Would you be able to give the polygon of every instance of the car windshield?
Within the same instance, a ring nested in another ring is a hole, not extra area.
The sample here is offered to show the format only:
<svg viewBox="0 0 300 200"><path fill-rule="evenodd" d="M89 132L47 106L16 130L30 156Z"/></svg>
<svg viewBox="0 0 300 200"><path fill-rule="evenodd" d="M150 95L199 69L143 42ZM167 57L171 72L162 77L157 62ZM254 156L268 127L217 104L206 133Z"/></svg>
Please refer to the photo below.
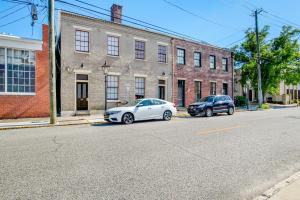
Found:
<svg viewBox="0 0 300 200"><path fill-rule="evenodd" d="M198 102L213 102L214 98L214 96L207 96L209 97L205 97L199 100L201 101Z"/></svg>

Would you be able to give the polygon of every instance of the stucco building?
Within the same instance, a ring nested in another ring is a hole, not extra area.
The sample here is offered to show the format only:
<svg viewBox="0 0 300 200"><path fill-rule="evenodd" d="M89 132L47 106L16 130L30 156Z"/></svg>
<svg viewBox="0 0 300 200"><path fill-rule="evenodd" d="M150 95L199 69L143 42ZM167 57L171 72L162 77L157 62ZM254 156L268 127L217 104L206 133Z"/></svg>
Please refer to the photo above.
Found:
<svg viewBox="0 0 300 200"><path fill-rule="evenodd" d="M42 31L42 41L18 37L16 36L1 34L0 37L0 119L6 119L28 117L45 117L49 116L49 87L48 48L48 26L43 24Z"/></svg>
<svg viewBox="0 0 300 200"><path fill-rule="evenodd" d="M111 67L108 74L107 91L108 107L116 106L121 102L125 101L132 102L139 98L154 97L172 101L172 65L171 38L165 35L123 25L120 15L122 12L122 7L114 4L111 9L112 13L112 21L107 21L73 13L65 12L60 12L60 50L60 93L61 98L60 101L62 115L73 115L79 113L96 113L104 109L105 98L105 83L104 74L101 66L105 63Z"/></svg>

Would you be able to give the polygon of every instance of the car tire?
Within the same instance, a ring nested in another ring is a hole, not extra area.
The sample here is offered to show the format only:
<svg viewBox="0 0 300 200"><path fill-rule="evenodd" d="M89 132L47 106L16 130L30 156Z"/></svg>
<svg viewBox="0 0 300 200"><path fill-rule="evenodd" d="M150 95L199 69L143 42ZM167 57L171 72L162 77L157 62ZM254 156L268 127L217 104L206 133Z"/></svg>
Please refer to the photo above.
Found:
<svg viewBox="0 0 300 200"><path fill-rule="evenodd" d="M234 113L234 108L233 107L229 107L228 110L227 114L229 115L233 115Z"/></svg>
<svg viewBox="0 0 300 200"><path fill-rule="evenodd" d="M205 116L208 117L212 117L213 116L213 112L211 108L207 108L205 112Z"/></svg>
<svg viewBox="0 0 300 200"><path fill-rule="evenodd" d="M134 117L132 113L124 113L122 117L122 123L125 124L132 124L134 121Z"/></svg>
<svg viewBox="0 0 300 200"><path fill-rule="evenodd" d="M169 110L168 110L164 112L163 116L163 120L168 121L170 121L172 117L172 112Z"/></svg>
<svg viewBox="0 0 300 200"><path fill-rule="evenodd" d="M195 117L197 115L195 114L190 114L191 117Z"/></svg>

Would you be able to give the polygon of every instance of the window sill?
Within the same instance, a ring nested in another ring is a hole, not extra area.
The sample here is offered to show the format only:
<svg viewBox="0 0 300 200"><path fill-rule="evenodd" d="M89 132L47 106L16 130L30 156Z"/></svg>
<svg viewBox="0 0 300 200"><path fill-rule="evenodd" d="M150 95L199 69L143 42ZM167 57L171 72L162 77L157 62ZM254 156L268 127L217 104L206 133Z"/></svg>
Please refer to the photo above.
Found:
<svg viewBox="0 0 300 200"><path fill-rule="evenodd" d="M147 62L147 60L145 59L139 59L135 58L134 60L136 61L140 61Z"/></svg>
<svg viewBox="0 0 300 200"><path fill-rule="evenodd" d="M109 55L107 54L108 57L116 58L120 58L120 56L118 55Z"/></svg>
<svg viewBox="0 0 300 200"><path fill-rule="evenodd" d="M12 92L0 92L0 96L34 96L37 94L35 93L26 93Z"/></svg>
<svg viewBox="0 0 300 200"><path fill-rule="evenodd" d="M108 103L113 103L122 102L120 100L107 100Z"/></svg>
<svg viewBox="0 0 300 200"><path fill-rule="evenodd" d="M80 54L90 55L91 53L92 52L87 52L75 51L75 53Z"/></svg>
<svg viewBox="0 0 300 200"><path fill-rule="evenodd" d="M168 62L166 62L156 61L160 64L168 64Z"/></svg>

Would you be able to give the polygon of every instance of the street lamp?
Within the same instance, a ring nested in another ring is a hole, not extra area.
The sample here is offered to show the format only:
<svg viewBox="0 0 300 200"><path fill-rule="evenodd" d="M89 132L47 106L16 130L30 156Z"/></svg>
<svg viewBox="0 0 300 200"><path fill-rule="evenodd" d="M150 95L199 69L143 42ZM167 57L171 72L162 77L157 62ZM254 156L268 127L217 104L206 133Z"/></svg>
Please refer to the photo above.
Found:
<svg viewBox="0 0 300 200"><path fill-rule="evenodd" d="M106 60L103 66L102 64L102 69L105 76L105 110L107 110L107 76L109 72L110 67L111 66L107 65Z"/></svg>
<svg viewBox="0 0 300 200"><path fill-rule="evenodd" d="M251 80L247 79L246 83L247 87L246 85L247 95L246 93L247 97L247 110L251 109L250 108L250 106L249 103L250 105L249 99L249 95L250 85L250 81Z"/></svg>

